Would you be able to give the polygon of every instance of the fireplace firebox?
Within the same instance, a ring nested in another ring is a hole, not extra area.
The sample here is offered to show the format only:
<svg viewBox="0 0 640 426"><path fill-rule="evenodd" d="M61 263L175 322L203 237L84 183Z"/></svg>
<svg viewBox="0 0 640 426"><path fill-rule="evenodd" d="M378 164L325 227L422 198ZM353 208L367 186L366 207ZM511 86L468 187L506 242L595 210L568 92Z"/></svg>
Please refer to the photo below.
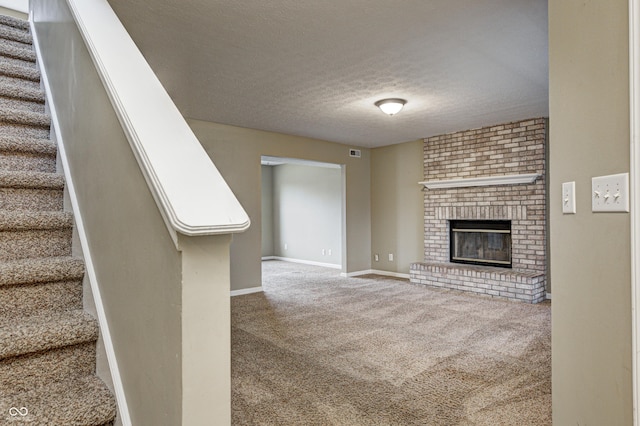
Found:
<svg viewBox="0 0 640 426"><path fill-rule="evenodd" d="M450 225L450 262L511 268L512 264L511 251L511 221L478 220L451 220Z"/></svg>

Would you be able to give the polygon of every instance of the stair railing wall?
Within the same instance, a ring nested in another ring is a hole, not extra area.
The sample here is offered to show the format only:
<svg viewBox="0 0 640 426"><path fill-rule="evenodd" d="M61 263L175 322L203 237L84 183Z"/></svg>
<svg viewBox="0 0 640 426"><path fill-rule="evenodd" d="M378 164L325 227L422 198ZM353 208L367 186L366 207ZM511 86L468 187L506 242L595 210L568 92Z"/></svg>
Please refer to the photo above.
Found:
<svg viewBox="0 0 640 426"><path fill-rule="evenodd" d="M57 142L101 326L123 424L213 424L230 424L230 361L229 248L232 233L244 231L250 224L247 216L105 0L31 0L30 17Z"/></svg>

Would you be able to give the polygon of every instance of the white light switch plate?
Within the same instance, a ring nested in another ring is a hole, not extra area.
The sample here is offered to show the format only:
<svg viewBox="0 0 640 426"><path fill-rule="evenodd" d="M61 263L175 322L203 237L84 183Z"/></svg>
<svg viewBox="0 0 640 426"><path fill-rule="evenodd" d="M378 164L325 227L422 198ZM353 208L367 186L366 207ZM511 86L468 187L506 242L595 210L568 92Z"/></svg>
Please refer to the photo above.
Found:
<svg viewBox="0 0 640 426"><path fill-rule="evenodd" d="M628 173L617 174L592 178L592 212L629 212L629 177Z"/></svg>
<svg viewBox="0 0 640 426"><path fill-rule="evenodd" d="M575 182L566 182L562 184L562 210L564 214L576 214L575 186Z"/></svg>

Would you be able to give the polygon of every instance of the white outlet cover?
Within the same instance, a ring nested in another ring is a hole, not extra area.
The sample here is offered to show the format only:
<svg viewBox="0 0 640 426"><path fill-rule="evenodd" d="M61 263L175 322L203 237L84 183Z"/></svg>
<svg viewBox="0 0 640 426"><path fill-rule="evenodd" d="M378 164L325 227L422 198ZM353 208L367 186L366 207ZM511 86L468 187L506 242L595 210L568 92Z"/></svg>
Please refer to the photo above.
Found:
<svg viewBox="0 0 640 426"><path fill-rule="evenodd" d="M575 182L566 182L562 184L562 210L563 214L575 214L576 212L575 186Z"/></svg>
<svg viewBox="0 0 640 426"><path fill-rule="evenodd" d="M629 212L629 173L618 174L596 177L592 178L592 190L591 194L592 202L592 212Z"/></svg>

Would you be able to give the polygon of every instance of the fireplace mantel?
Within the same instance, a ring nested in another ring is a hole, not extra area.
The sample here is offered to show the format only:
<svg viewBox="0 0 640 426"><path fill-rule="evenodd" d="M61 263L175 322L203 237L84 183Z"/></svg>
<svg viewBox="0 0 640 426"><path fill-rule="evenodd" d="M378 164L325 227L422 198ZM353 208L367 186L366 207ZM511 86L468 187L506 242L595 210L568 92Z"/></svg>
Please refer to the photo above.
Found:
<svg viewBox="0 0 640 426"><path fill-rule="evenodd" d="M530 174L504 175L454 179L444 180L423 181L418 183L429 189L436 189L457 188L466 187L489 186L506 185L529 184L534 182L542 175L535 173Z"/></svg>

